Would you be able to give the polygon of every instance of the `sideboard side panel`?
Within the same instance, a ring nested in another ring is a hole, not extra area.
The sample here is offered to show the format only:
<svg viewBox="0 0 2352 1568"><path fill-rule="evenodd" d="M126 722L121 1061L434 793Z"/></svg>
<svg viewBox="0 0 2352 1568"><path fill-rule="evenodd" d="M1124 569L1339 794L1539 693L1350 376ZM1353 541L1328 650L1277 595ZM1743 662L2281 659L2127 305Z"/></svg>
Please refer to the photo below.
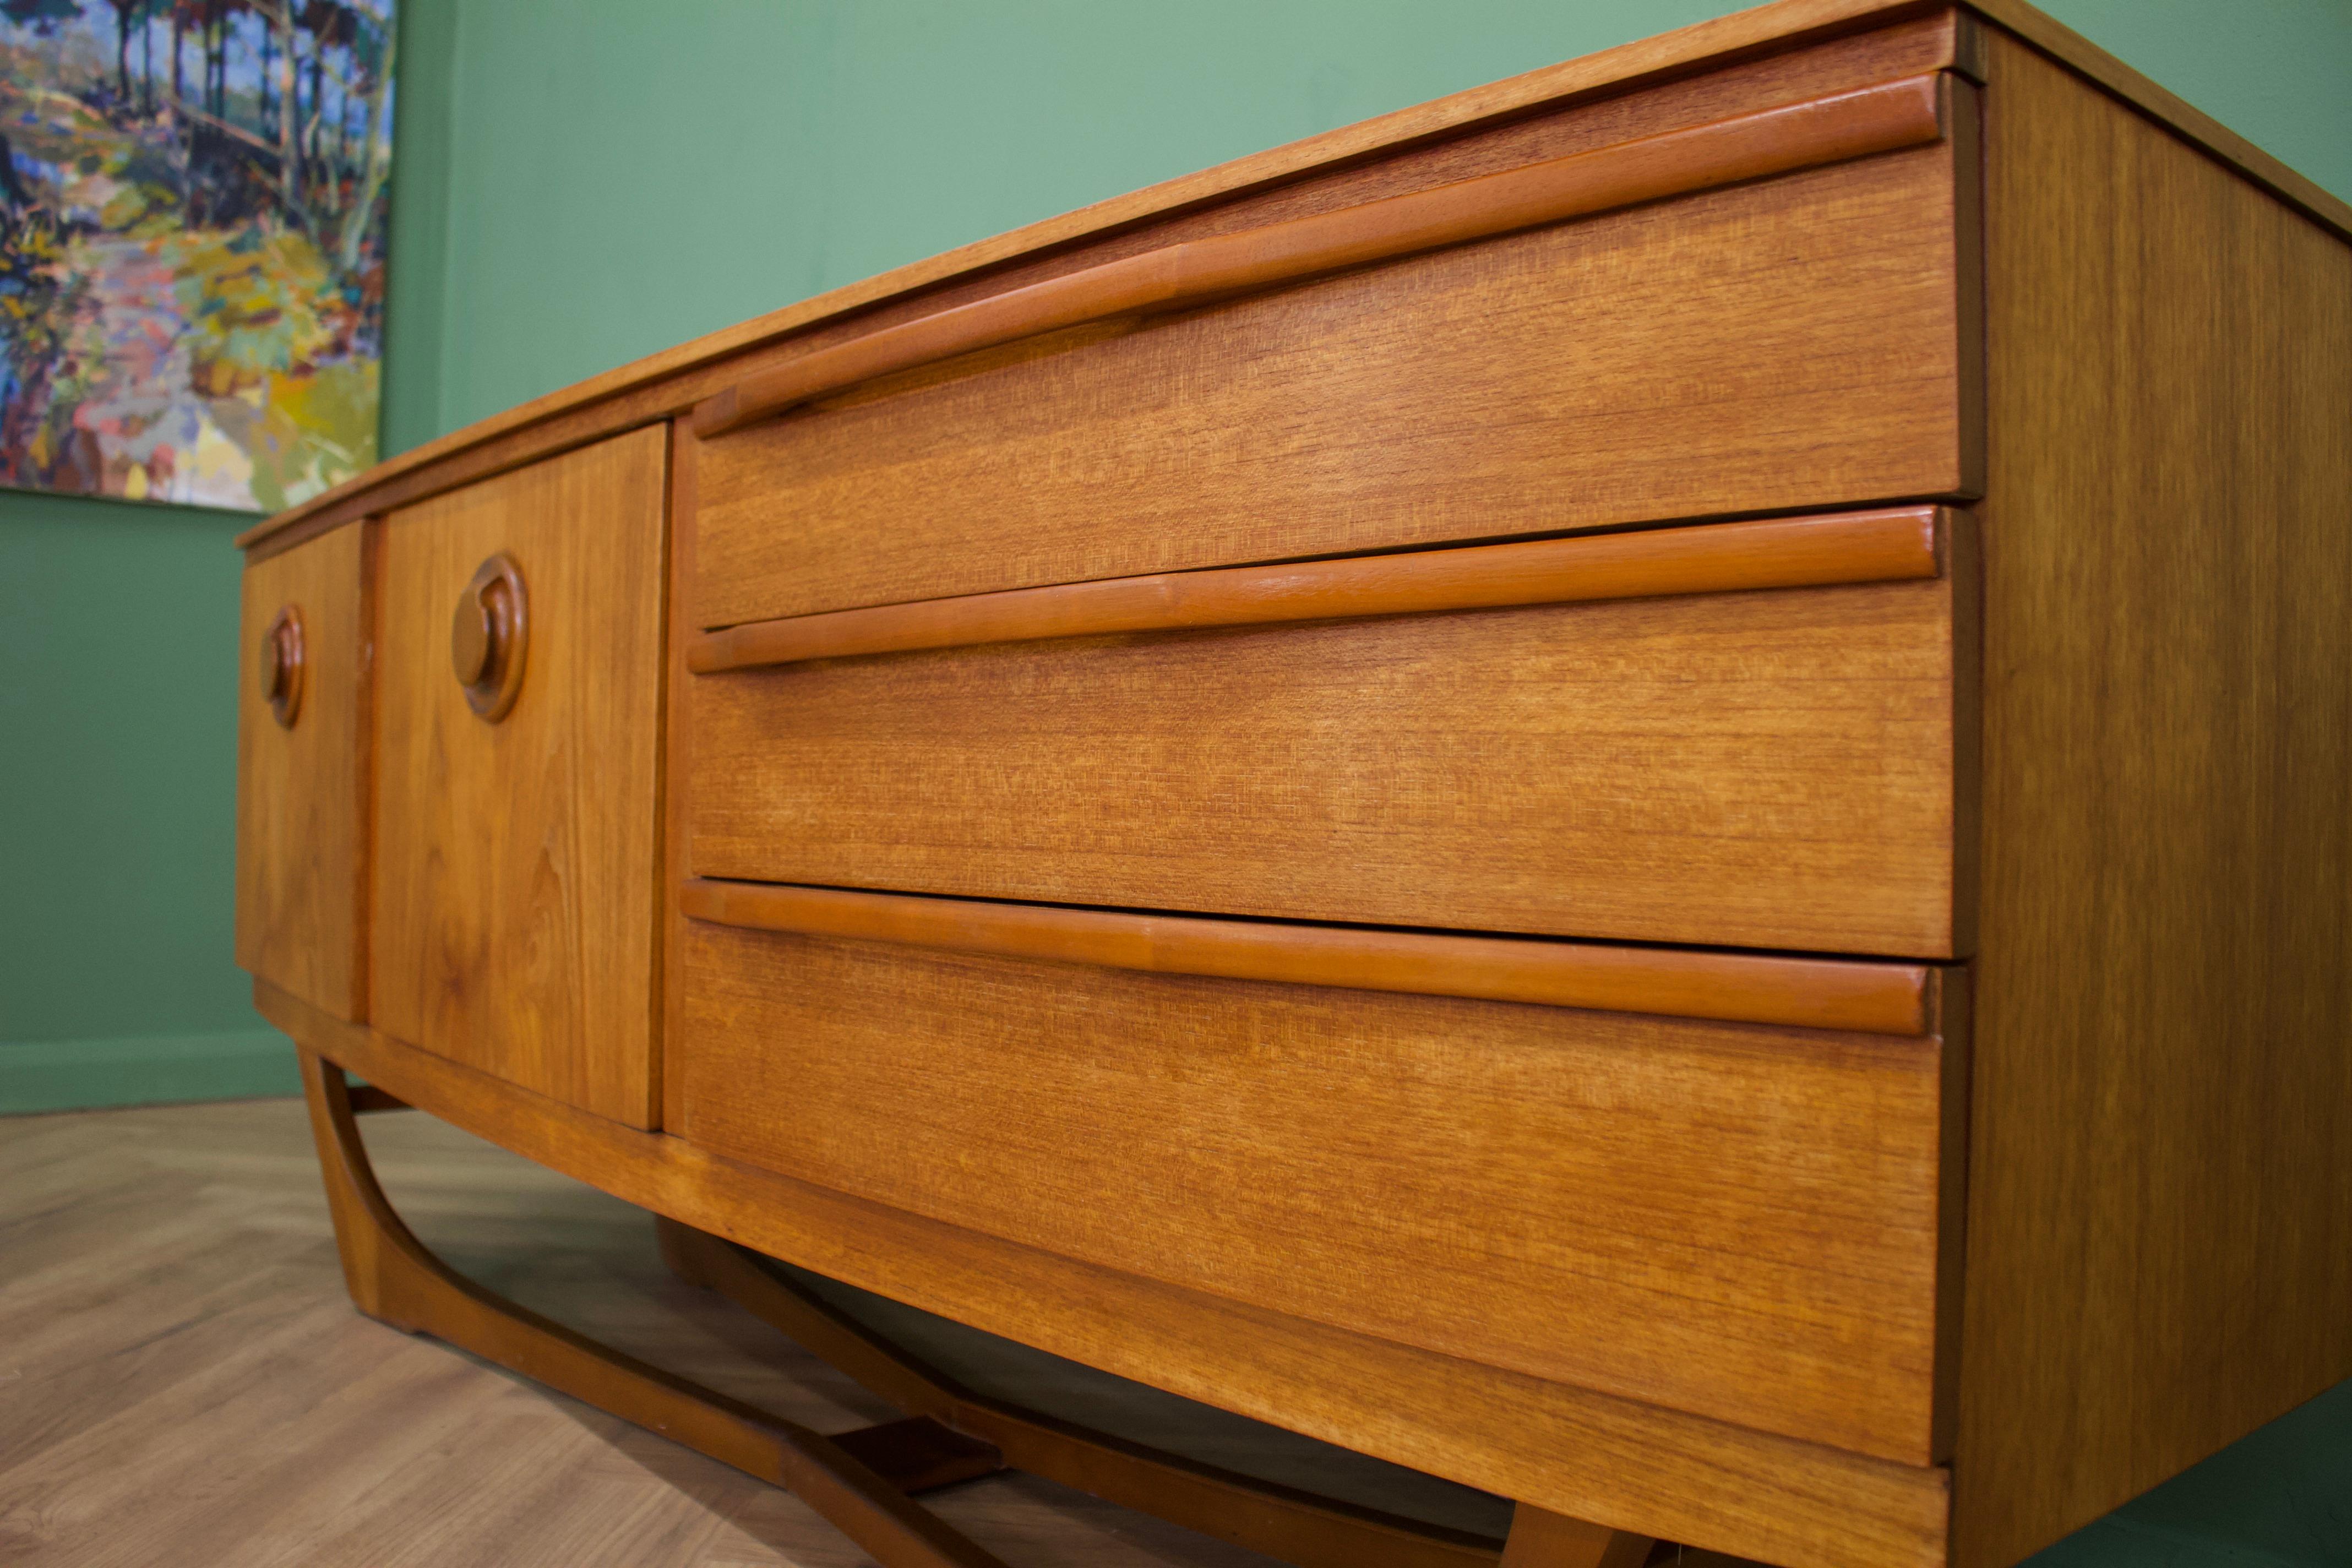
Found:
<svg viewBox="0 0 2352 1568"><path fill-rule="evenodd" d="M2233 172L2005 35L1994 37L1988 105L1989 494L1981 513L1986 574L1982 904L1954 1563L2011 1564L2352 1373L2352 816L2345 795L2352 742L2352 247Z"/></svg>

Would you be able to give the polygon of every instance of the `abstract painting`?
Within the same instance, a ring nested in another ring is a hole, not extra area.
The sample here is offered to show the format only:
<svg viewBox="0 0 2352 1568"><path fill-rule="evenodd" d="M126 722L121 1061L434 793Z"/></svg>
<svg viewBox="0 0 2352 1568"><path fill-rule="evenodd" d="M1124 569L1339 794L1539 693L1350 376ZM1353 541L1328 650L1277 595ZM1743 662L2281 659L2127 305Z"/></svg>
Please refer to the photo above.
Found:
<svg viewBox="0 0 2352 1568"><path fill-rule="evenodd" d="M0 0L0 485L274 512L320 492L373 463L376 450L394 59L394 0Z"/></svg>

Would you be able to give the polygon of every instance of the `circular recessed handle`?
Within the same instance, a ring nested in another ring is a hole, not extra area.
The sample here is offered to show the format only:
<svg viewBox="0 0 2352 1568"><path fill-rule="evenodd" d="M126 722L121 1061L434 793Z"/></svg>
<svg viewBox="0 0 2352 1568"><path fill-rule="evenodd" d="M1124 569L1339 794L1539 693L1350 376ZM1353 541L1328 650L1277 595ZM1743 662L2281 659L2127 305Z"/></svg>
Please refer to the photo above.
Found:
<svg viewBox="0 0 2352 1568"><path fill-rule="evenodd" d="M527 648L527 599L520 570L510 555L501 552L481 563L460 597L452 621L451 644L454 671L472 710L487 721L499 722L513 706L521 685Z"/></svg>
<svg viewBox="0 0 2352 1568"><path fill-rule="evenodd" d="M305 653L302 620L299 607L289 604L278 610L260 640L259 683L262 695L280 727L291 728L299 717L304 684Z"/></svg>

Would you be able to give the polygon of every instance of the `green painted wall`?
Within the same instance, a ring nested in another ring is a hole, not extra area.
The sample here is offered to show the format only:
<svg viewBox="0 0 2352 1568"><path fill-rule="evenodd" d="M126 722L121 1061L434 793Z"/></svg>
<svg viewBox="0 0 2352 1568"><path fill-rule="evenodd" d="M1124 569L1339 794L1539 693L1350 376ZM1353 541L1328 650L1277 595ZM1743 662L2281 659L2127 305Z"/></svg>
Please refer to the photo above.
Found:
<svg viewBox="0 0 2352 1568"><path fill-rule="evenodd" d="M404 0L384 437L389 453L678 341L941 249L1264 147L1735 8L1707 0L1193 0L1179 5L1077 0L713 0L666 7L599 0ZM0 1110L290 1090L289 1055L252 1014L230 953L236 520L200 512L0 494ZM2050 0L2053 13L2340 195L2352 195L2352 7L2340 0ZM2347 1384L2042 1556L2039 1568L2352 1563L2352 1386Z"/></svg>
<svg viewBox="0 0 2352 1568"><path fill-rule="evenodd" d="M238 560L228 542L249 519L189 509L126 505L0 492L0 1110L291 1090L289 1054L250 1008L247 981L230 963Z"/></svg>

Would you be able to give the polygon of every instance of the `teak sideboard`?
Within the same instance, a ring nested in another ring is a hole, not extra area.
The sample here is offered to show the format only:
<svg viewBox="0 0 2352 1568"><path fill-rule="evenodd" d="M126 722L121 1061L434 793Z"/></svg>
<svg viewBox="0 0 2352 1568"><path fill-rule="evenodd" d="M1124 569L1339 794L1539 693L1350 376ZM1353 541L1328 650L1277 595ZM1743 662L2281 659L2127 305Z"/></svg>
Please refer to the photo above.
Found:
<svg viewBox="0 0 2352 1568"><path fill-rule="evenodd" d="M246 534L237 948L264 1012L298 1043L354 1299L799 1490L885 1564L994 1563L909 1495L1005 1464L1035 1469L1304 1564L1640 1564L1668 1542L1797 1568L2011 1563L2352 1373L2352 210L2026 6L1788 0L1226 164L839 290L553 395L402 457ZM443 1269L383 1203L352 1118L404 1103L653 1210L676 1268L742 1301L898 1402L907 1421L826 1436L694 1388L501 1301ZM1507 1544L1266 1486L971 1394L793 1284L762 1254L1081 1363L1515 1500Z"/></svg>

